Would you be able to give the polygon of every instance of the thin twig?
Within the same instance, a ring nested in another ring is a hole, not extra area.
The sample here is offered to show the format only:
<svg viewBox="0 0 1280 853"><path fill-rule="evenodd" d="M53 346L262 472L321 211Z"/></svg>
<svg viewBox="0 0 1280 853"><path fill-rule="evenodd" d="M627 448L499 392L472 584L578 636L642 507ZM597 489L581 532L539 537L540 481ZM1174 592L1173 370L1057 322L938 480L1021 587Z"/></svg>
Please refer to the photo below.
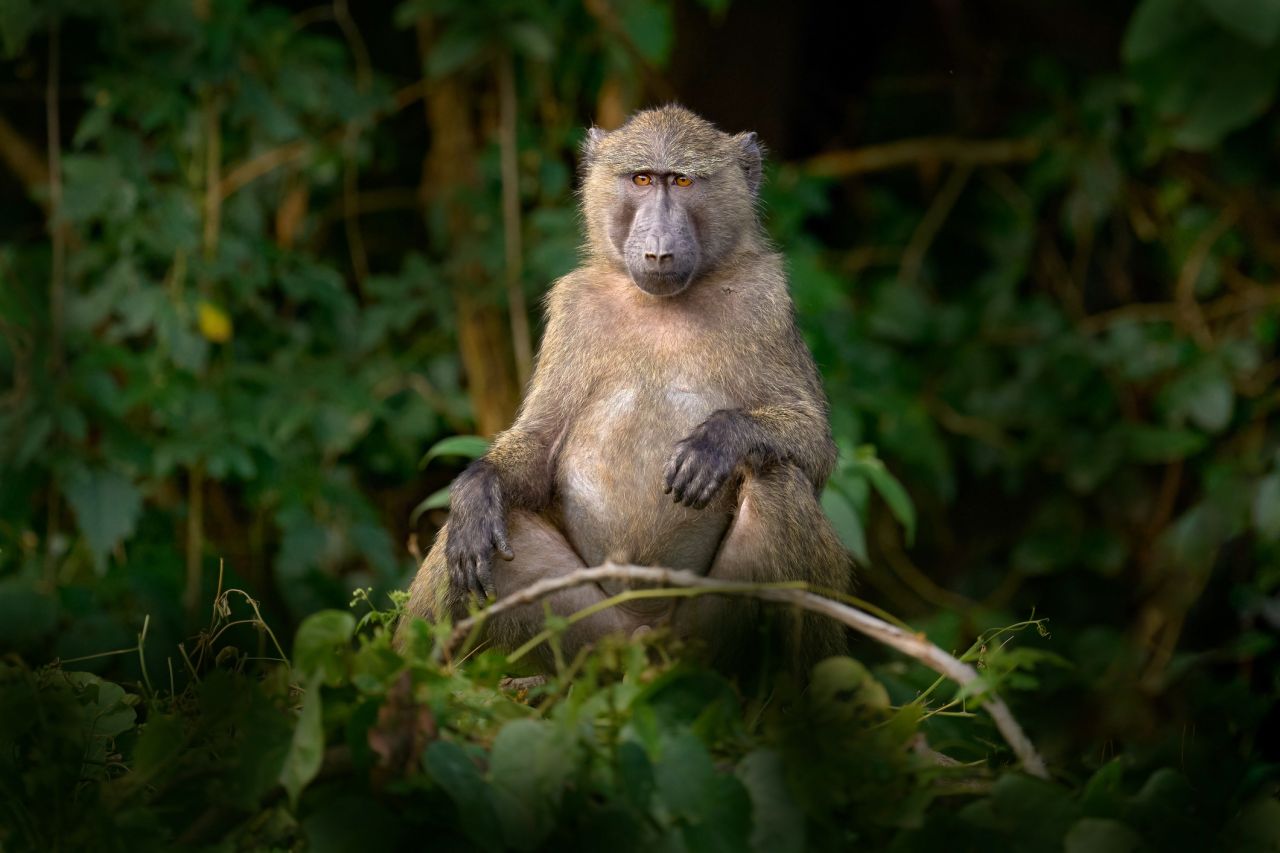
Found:
<svg viewBox="0 0 1280 853"><path fill-rule="evenodd" d="M533 358L527 306L523 287L521 226L517 139L518 105L513 58L510 49L504 51L498 64L497 77L500 106L500 144L503 222L504 230L506 286L518 382L523 388L531 376Z"/></svg>
<svg viewBox="0 0 1280 853"><path fill-rule="evenodd" d="M1202 232L1189 251L1181 268L1175 290L1175 299L1178 306L1179 318L1184 328L1202 349L1210 349L1213 341L1206 318L1195 296L1195 287L1214 244L1236 221L1238 214L1234 207L1226 207L1216 221Z"/></svg>
<svg viewBox="0 0 1280 853"><path fill-rule="evenodd" d="M953 169L943 186L934 197L903 252L898 277L899 284L914 283L918 278L924 259L934 239L957 202L972 172L972 164L962 162Z"/></svg>
<svg viewBox="0 0 1280 853"><path fill-rule="evenodd" d="M563 589L609 580L660 585L683 589L696 588L707 593L741 595L794 606L830 617L853 629L910 657L961 685L969 685L981 677L976 670L928 641L923 634L909 632L846 604L789 585L785 587L716 580L684 571L607 563L603 566L578 570L562 576L539 581L514 594L495 602L484 610L460 622L455 626L445 650L448 654L485 620L494 616L543 599ZM985 709L1027 773L1042 778L1049 778L1044 762L1002 699L989 692L982 700Z"/></svg>
<svg viewBox="0 0 1280 853"><path fill-rule="evenodd" d="M892 169L929 161L965 164L970 166L1007 164L1033 160L1042 150L1042 141L1032 138L1016 139L974 140L952 137L924 137L866 146L856 149L825 152L808 160L804 166L809 173L825 177L844 178L866 173Z"/></svg>
<svg viewBox="0 0 1280 853"><path fill-rule="evenodd" d="M48 168L49 190L48 219L51 243L49 306L50 328L48 359L49 376L54 381L55 393L60 395L61 379L64 363L64 334L67 242L68 230L63 218L63 194L59 97L60 75L60 29L56 18L49 30L49 49L46 94L46 125L48 140ZM59 490L55 479L47 493L46 518L45 576L48 581L56 581L57 561L54 547L59 537Z"/></svg>
<svg viewBox="0 0 1280 853"><path fill-rule="evenodd" d="M343 197L345 233L357 288L362 294L370 269L358 218L358 150L364 122L359 119L354 119L346 124L343 141ZM355 64L357 88L362 93L367 91L372 81L371 59L365 42L349 12L347 0L333 0L334 16L351 50Z"/></svg>

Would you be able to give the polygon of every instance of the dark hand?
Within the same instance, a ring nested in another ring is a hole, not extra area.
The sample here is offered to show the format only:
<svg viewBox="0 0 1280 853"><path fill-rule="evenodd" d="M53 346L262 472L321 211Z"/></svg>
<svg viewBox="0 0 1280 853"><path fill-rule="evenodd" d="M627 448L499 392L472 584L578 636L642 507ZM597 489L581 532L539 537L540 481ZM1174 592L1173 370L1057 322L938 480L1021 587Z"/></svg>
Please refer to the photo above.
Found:
<svg viewBox="0 0 1280 853"><path fill-rule="evenodd" d="M699 509L705 507L720 489L747 455L747 439L751 425L748 416L737 410L721 410L714 413L677 444L664 472L664 493L673 494L675 502Z"/></svg>
<svg viewBox="0 0 1280 853"><path fill-rule="evenodd" d="M476 594L481 600L493 596L492 563L495 551L508 561L514 557L507 540L506 514L501 495L497 473L486 460L481 459L471 465L455 481L452 488L450 520L445 550L451 582L455 589Z"/></svg>

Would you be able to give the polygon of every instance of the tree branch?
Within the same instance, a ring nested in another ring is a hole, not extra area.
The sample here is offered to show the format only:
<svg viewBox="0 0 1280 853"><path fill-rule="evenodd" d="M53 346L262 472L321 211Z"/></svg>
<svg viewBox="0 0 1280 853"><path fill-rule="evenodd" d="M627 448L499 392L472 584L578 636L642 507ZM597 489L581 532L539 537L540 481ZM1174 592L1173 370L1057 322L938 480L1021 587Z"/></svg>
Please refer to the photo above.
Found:
<svg viewBox="0 0 1280 853"><path fill-rule="evenodd" d="M742 595L793 606L828 616L857 631L914 659L931 669L963 686L972 683L980 677L976 670L928 641L923 634L914 634L844 603L792 586L773 586L716 580L684 571L606 563L599 567L578 570L565 575L536 582L517 593L502 599L456 625L445 648L446 655L451 655L471 633L490 617L540 600L563 589L609 580L696 589L700 593ZM983 706L1027 773L1042 778L1049 777L1043 760L1002 699L992 693L983 698Z"/></svg>
<svg viewBox="0 0 1280 853"><path fill-rule="evenodd" d="M954 137L923 137L861 147L856 149L826 152L808 160L804 166L809 173L825 177L844 178L865 173L887 170L930 161L944 161L972 166L993 165L1030 161L1038 155L1042 148L1041 141L1033 138L1015 139L971 140Z"/></svg>

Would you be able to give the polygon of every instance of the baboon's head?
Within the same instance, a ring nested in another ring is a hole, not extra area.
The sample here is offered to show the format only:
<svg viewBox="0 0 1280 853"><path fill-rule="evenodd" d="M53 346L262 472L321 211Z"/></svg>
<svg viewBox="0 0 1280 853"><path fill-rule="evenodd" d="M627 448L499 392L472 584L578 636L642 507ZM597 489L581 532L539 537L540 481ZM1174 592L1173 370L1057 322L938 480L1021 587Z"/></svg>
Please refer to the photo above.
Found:
<svg viewBox="0 0 1280 853"><path fill-rule="evenodd" d="M762 152L754 133L727 134L683 107L672 105L636 113L623 127L609 133L592 127L584 144L585 178L582 194L590 251L597 257L621 266L640 289L655 296L672 296L685 290L693 281L725 260L746 236L758 234L755 205L761 177Z"/></svg>

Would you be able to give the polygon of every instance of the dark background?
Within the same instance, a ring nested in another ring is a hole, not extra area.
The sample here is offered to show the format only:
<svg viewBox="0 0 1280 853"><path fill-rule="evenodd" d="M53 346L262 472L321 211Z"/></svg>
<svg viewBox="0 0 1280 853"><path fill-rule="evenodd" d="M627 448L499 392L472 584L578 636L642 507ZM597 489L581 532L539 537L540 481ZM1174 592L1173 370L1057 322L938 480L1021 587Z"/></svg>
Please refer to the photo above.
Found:
<svg viewBox="0 0 1280 853"><path fill-rule="evenodd" d="M1145 0L1140 4L1037 2L766 3L753 1L357 2L84 2L8 4L0 25L0 646L34 665L131 646L145 615L156 647L168 648L201 625L220 579L248 590L283 637L308 612L346 604L353 588L402 589L443 515L438 496L466 459L423 454L450 434L490 434L510 422L522 383L512 323L539 325L538 297L576 262L575 150L587 125L616 126L632 109L676 99L730 131L757 130L772 154L762 211L789 263L800 323L823 371L844 461L823 501L860 563L860 595L959 651L981 632L1037 616L1048 634L1017 641L1061 659L1038 667L1016 705L1051 761L1079 775L1116 753L1179 764L1193 742L1226 784L1262 792L1275 784L1280 610L1280 236L1276 224L1280 7L1195 0ZM139 677L132 659L102 657L78 665L119 678ZM522 238L514 274L505 251L509 232Z"/></svg>

